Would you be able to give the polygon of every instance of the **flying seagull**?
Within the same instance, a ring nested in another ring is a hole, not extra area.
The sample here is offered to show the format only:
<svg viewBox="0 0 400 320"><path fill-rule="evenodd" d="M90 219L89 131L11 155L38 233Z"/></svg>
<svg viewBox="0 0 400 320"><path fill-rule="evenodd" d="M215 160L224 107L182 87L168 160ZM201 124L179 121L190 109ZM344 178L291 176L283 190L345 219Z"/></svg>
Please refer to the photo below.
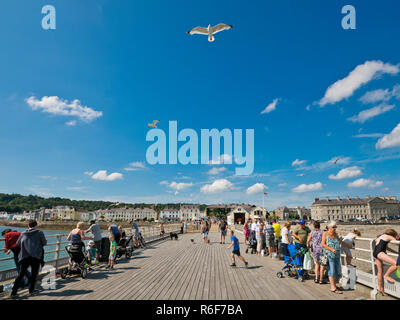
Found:
<svg viewBox="0 0 400 320"><path fill-rule="evenodd" d="M201 27L197 27L187 32L187 33L191 35L195 34L199 34L208 35L208 40L209 42L213 42L215 39L213 35L221 31L226 30L233 28L233 25L230 25L221 23L217 25L213 27L212 28L209 24L207 28Z"/></svg>
<svg viewBox="0 0 400 320"><path fill-rule="evenodd" d="M342 158L340 157L338 158L332 163L337 164L337 162Z"/></svg>
<svg viewBox="0 0 400 320"><path fill-rule="evenodd" d="M153 123L149 124L148 123L148 128L153 127L153 128L157 128L156 124L161 121L159 120L154 120Z"/></svg>

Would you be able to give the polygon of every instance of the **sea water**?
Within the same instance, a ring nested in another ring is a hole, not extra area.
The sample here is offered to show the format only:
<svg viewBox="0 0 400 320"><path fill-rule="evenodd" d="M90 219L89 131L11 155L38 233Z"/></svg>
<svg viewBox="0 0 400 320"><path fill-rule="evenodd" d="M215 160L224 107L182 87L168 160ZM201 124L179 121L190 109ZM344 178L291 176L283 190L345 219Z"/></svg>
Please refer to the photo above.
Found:
<svg viewBox="0 0 400 320"><path fill-rule="evenodd" d="M10 260L0 261L0 271L11 269L15 269L15 265L13 257L13 252L8 255L5 254L5 251L0 251L0 259L5 258L11 258ZM45 236L63 234L62 241L66 241L67 236L68 232L63 231L59 230L40 230L44 232ZM57 250L55 245L45 246L45 261L49 261L55 259L55 253L46 254L46 252ZM5 229L10 229L22 232L26 230L26 228L20 228L9 226L0 226L0 233ZM66 244L62 244L60 252L60 258L65 257L68 255L65 249ZM58 238L52 237L47 239L47 243L56 243ZM3 249L4 247L4 241L0 241L0 248Z"/></svg>

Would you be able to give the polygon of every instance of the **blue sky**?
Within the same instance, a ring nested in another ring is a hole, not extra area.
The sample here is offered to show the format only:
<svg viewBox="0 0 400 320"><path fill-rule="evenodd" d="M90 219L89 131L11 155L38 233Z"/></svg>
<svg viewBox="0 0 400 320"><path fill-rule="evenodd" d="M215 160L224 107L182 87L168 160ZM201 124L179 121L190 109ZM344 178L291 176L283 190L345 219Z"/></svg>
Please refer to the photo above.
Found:
<svg viewBox="0 0 400 320"><path fill-rule="evenodd" d="M310 205L315 197L335 196L396 195L400 192L400 133L394 129L400 122L399 102L400 64L398 35L400 5L395 1L270 1L221 1L217 2L91 0L83 1L38 1L3 2L0 23L3 48L0 52L1 69L0 86L0 192L132 202L246 202L261 204L262 187L269 190L264 202L269 210L281 205ZM255 169L252 175L245 177L234 176L235 165L150 165L145 163L147 123L160 119L158 127L167 131L169 120L178 120L178 129L255 129ZM221 23L234 24L234 29L215 34L216 40L210 44L205 36L185 34L193 27ZM41 7L51 3L56 9L57 28L45 31L41 27ZM343 30L341 8L347 4L355 5L357 16L357 30ZM44 97L52 97L52 113L46 112ZM74 116L64 110L76 99ZM274 111L260 113L277 98Z"/></svg>

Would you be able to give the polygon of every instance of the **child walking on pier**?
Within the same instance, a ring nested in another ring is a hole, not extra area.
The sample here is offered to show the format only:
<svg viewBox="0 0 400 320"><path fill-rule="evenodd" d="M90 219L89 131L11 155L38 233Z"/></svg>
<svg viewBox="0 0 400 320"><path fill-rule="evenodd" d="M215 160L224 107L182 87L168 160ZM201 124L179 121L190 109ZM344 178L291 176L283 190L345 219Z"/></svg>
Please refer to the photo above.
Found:
<svg viewBox="0 0 400 320"><path fill-rule="evenodd" d="M235 236L234 235L234 231L232 230L230 230L231 243L228 248L229 250L232 246L233 248L233 250L231 255L232 257L232 262L231 266L233 267L236 266L235 261L235 255L237 255L239 259L245 263L245 267L247 268L248 266L248 262L241 256L240 251L239 241L237 237Z"/></svg>
<svg viewBox="0 0 400 320"><path fill-rule="evenodd" d="M109 236L110 243L110 247L109 262L108 266L105 268L109 269L107 268L113 269L115 258L116 260L116 256L117 242L115 241L115 237L112 235Z"/></svg>

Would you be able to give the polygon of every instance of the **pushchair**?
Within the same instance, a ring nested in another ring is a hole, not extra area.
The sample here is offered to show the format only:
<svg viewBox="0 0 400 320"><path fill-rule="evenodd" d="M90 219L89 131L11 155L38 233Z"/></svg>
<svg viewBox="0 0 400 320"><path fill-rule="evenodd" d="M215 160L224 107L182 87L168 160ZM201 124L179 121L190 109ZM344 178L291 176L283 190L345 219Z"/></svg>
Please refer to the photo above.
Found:
<svg viewBox="0 0 400 320"><path fill-rule="evenodd" d="M277 273L277 277L282 279L283 275L288 277L292 277L296 278L301 282L308 277L303 268L304 256L308 249L304 247L300 247L295 244L289 244L288 247L289 256L285 255L285 264L281 271Z"/></svg>
<svg viewBox="0 0 400 320"><path fill-rule="evenodd" d="M117 258L119 258L123 255L125 254L126 259L130 259L132 255L133 251L132 242L133 236L129 236L128 238L122 238L119 242L117 246L116 255Z"/></svg>
<svg viewBox="0 0 400 320"><path fill-rule="evenodd" d="M249 237L248 242L248 246L246 250L246 253L248 253L250 247L251 251L251 255L252 254L256 253L257 248L257 244L256 235L255 231L251 231Z"/></svg>
<svg viewBox="0 0 400 320"><path fill-rule="evenodd" d="M88 274L89 267L89 263L88 259L87 252L84 245L78 244L71 244L65 247L67 252L70 257L69 263L69 267L62 269L60 275L62 279L66 279L68 275L69 276L76 274L81 274L82 278L86 278Z"/></svg>

